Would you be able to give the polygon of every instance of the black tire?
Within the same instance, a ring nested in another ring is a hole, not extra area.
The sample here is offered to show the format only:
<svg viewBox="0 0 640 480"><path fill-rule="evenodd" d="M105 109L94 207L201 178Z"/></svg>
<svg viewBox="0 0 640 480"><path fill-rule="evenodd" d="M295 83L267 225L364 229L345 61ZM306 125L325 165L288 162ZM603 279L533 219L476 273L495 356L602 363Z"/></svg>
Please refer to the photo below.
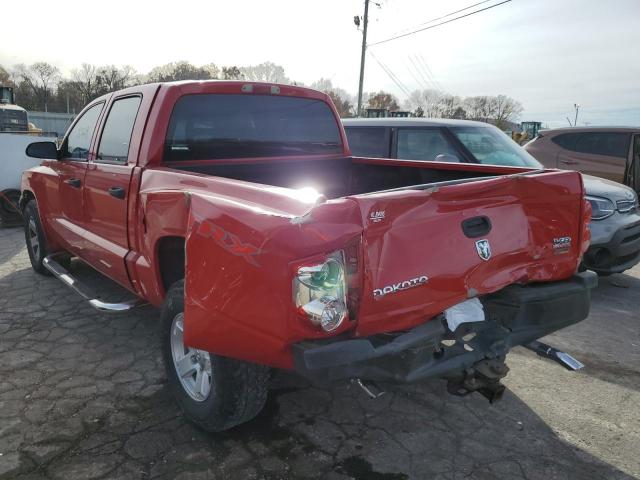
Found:
<svg viewBox="0 0 640 480"><path fill-rule="evenodd" d="M171 344L173 320L184 312L184 281L180 280L172 285L167 294L161 312L162 330L161 337L163 358L170 388L178 404L186 417L207 431L216 432L223 431L253 419L263 408L267 398L268 391L269 367L228 358L209 353L211 368L211 388L207 397L200 401L194 400L184 388L176 370L173 358Z"/></svg>
<svg viewBox="0 0 640 480"><path fill-rule="evenodd" d="M42 275L52 275L44 266L43 263L44 258L49 254L47 247L46 241L41 224L36 201L32 199L27 202L23 211L24 221L25 239L28 253L33 270ZM34 237L37 241L37 248L32 240Z"/></svg>
<svg viewBox="0 0 640 480"><path fill-rule="evenodd" d="M20 190L8 189L0 192L0 219L4 222L17 222L20 218L20 212L18 208L20 197Z"/></svg>

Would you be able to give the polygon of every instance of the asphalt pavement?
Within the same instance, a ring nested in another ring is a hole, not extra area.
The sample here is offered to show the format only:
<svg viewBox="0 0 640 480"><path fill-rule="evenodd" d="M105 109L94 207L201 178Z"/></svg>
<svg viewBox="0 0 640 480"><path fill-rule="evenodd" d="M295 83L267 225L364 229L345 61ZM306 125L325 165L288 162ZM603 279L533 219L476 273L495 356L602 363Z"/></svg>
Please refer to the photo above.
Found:
<svg viewBox="0 0 640 480"><path fill-rule="evenodd" d="M223 434L207 434L183 419L168 391L159 348L158 311L148 306L123 315L100 314L54 278L37 275L31 270L20 228L0 229L0 478L17 479L336 479L399 480L404 479L615 479L640 478L640 268L603 279L593 294L592 312L586 321L545 338L547 343L570 352L587 366L573 373L522 348L515 349L507 358L511 371L504 382L508 388L502 401L491 405L477 393L463 398L448 395L442 380L395 387L376 400L369 399L356 385L338 384L329 389L318 388L290 373L275 373L266 409L253 421ZM111 283L80 263L73 270L107 298L117 298L121 293Z"/></svg>

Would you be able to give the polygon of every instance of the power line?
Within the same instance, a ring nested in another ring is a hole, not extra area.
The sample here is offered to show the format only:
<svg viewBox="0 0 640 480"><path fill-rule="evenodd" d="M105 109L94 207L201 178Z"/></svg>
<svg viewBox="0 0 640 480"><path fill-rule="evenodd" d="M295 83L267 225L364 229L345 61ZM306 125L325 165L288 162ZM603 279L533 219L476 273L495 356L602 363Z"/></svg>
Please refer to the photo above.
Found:
<svg viewBox="0 0 640 480"><path fill-rule="evenodd" d="M437 90L441 91L443 90L441 85L434 75L426 61L421 53L418 55L416 55L416 62L423 67L427 74L428 78L430 78L434 85L435 85Z"/></svg>
<svg viewBox="0 0 640 480"><path fill-rule="evenodd" d="M404 86L400 80L391 70L391 69L384 64L371 52L369 52L370 54L383 70L396 85L405 95L410 96L410 90Z"/></svg>
<svg viewBox="0 0 640 480"><path fill-rule="evenodd" d="M408 63L405 60L405 65L407 68L407 70L415 80L419 87L425 89L429 88L428 84L426 80L422 74L416 69L417 75L412 71ZM409 60L413 63L411 58L409 56ZM415 65L414 64L414 69L416 68Z"/></svg>
<svg viewBox="0 0 640 480"><path fill-rule="evenodd" d="M420 26L427 25L434 22L448 17L466 10L468 10L476 6L492 1L494 0L483 0L483 1L473 4L461 9L454 11L442 16L434 18L418 25L416 26Z"/></svg>
<svg viewBox="0 0 640 480"><path fill-rule="evenodd" d="M366 45L369 47L389 42L393 40L401 38L415 34L424 31L467 17L496 7L512 1L513 0L504 0L501 2L457 17L456 17L439 23L409 32L404 34L398 35L376 42Z"/></svg>

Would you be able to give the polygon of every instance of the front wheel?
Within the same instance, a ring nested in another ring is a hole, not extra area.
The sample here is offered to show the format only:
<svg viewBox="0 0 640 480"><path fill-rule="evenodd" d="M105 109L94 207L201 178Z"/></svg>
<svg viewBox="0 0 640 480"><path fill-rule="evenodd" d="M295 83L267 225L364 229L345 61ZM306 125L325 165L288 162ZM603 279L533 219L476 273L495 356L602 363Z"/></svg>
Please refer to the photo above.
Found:
<svg viewBox="0 0 640 480"><path fill-rule="evenodd" d="M184 280L177 282L169 289L161 312L162 330L162 346L163 358L170 388L176 400L186 417L206 430L216 432L226 430L252 419L261 411L266 401L269 372L268 367L219 356L212 353L186 346L183 341L184 321Z"/></svg>
<svg viewBox="0 0 640 480"><path fill-rule="evenodd" d="M42 275L51 275L43 264L44 259L49 253L47 250L46 241L41 224L39 215L37 205L35 200L30 200L26 205L23 212L26 245L29 257L33 270Z"/></svg>

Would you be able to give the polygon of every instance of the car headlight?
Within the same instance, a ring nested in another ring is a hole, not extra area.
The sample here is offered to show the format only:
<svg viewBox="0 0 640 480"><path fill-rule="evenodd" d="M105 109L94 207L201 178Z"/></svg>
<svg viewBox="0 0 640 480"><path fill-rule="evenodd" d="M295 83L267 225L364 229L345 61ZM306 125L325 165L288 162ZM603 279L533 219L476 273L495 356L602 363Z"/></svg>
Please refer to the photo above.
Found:
<svg viewBox="0 0 640 480"><path fill-rule="evenodd" d="M588 196L584 197L588 200L591 205L592 209L592 220L600 220L606 218L610 216L614 213L616 208L612 201L605 198L592 196Z"/></svg>
<svg viewBox="0 0 640 480"><path fill-rule="evenodd" d="M331 332L338 328L347 316L346 289L347 291L343 252L339 250L322 261L298 267L293 284L293 291L294 301L299 312L305 315L313 325L321 327L325 332Z"/></svg>

